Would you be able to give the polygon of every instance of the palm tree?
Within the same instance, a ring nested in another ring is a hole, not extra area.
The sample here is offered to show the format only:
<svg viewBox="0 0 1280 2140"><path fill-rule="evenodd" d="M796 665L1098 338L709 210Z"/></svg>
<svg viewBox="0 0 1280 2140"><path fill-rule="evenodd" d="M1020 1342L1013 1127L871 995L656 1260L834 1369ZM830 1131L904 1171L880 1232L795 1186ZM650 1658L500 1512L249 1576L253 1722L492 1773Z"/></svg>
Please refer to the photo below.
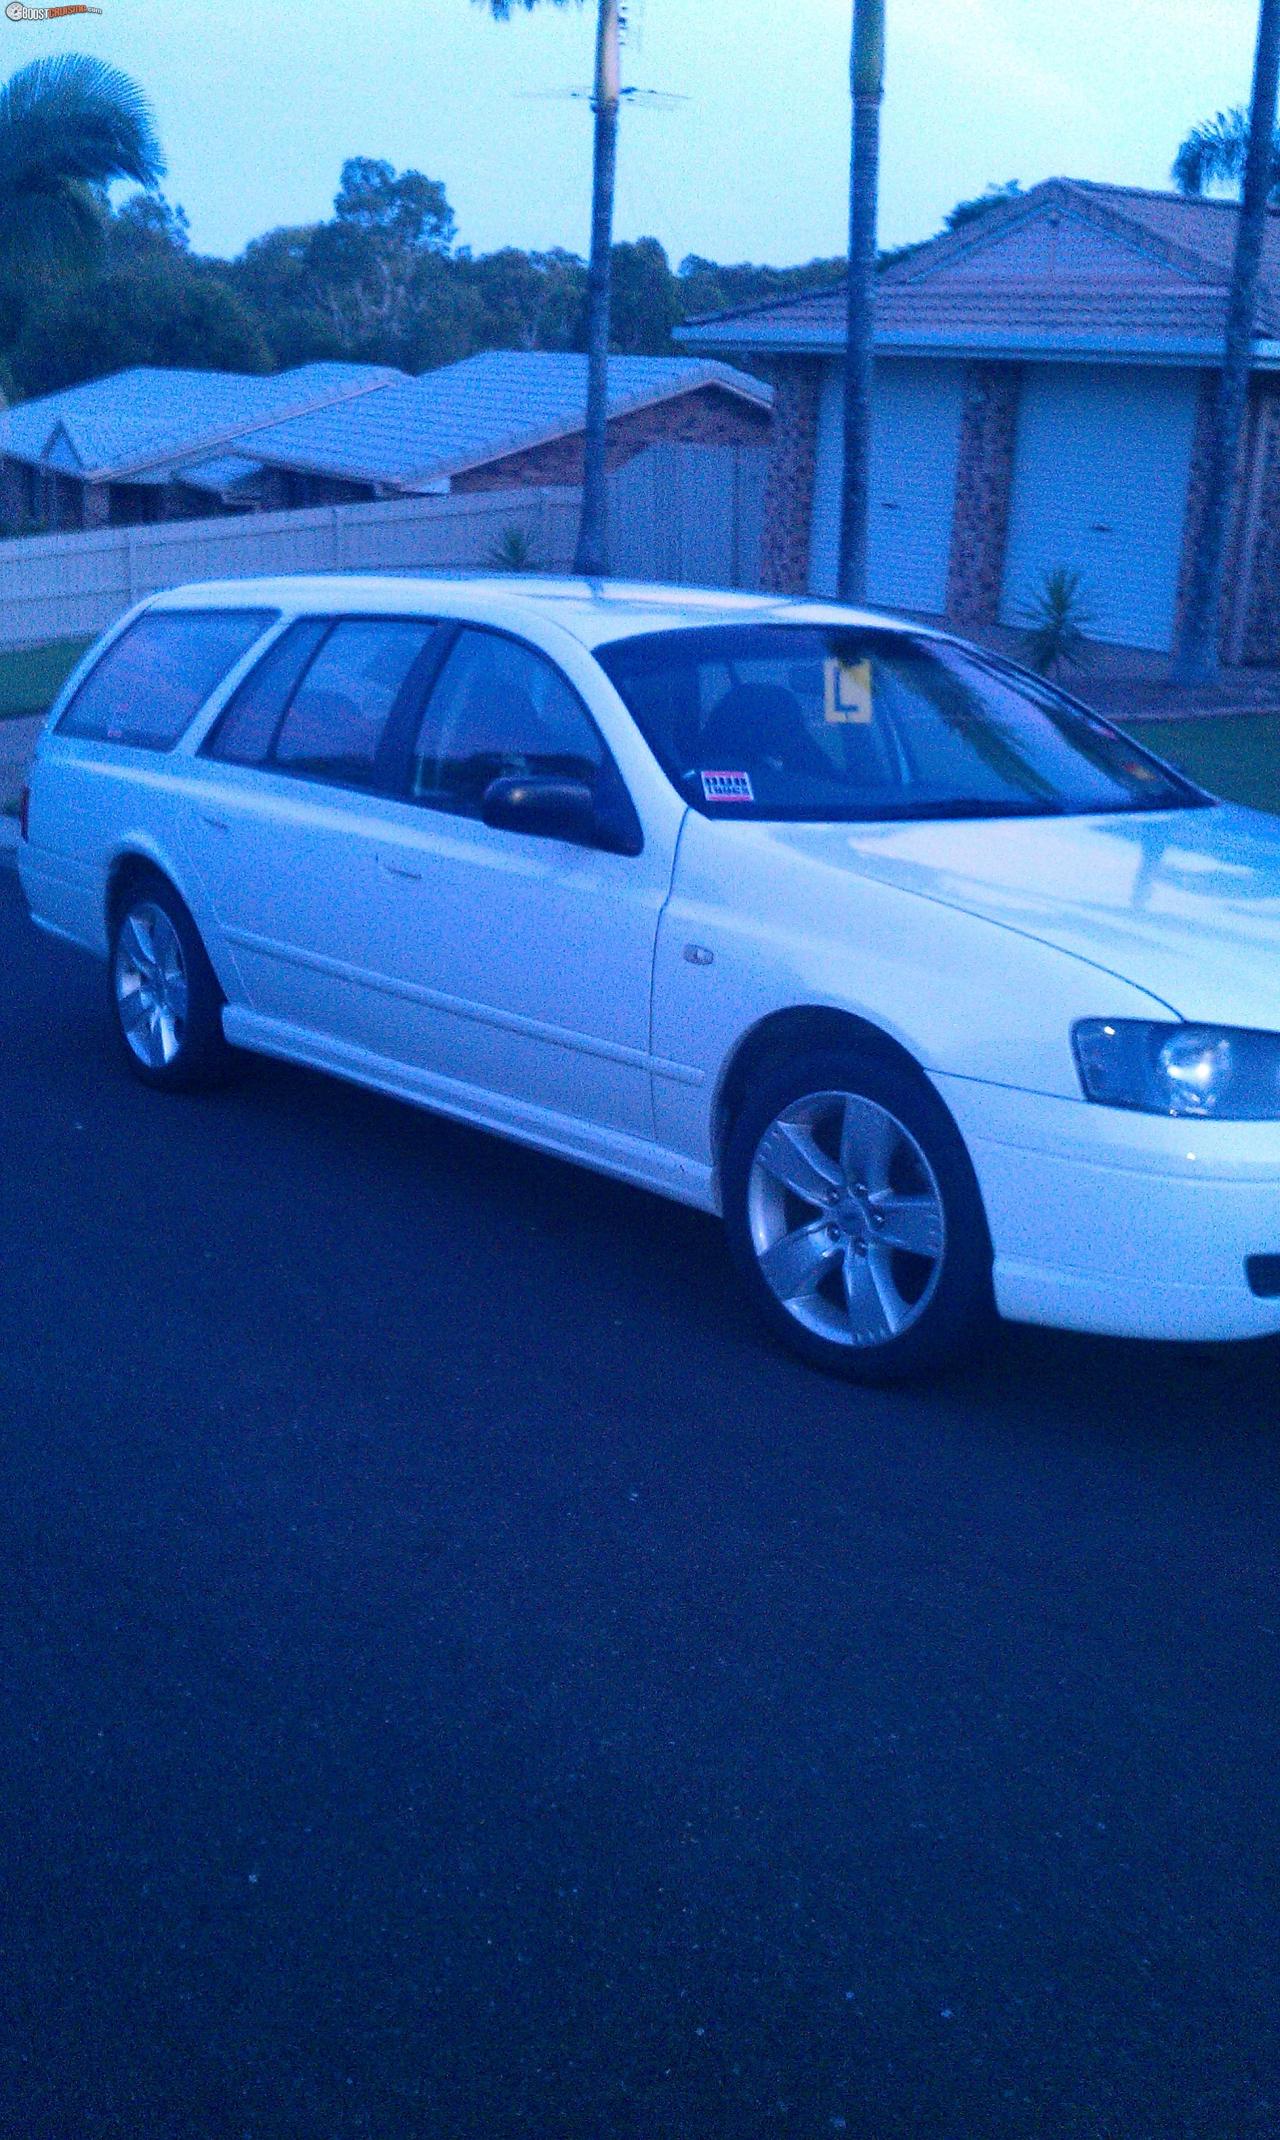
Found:
<svg viewBox="0 0 1280 2140"><path fill-rule="evenodd" d="M1186 603L1174 655L1173 674L1178 681L1192 685L1209 681L1217 674L1220 613L1232 491L1243 428L1253 350L1257 291L1269 196L1274 176L1273 147L1280 76L1280 0L1261 0L1241 204L1238 218L1223 358L1206 474L1205 496Z"/></svg>
<svg viewBox="0 0 1280 2140"><path fill-rule="evenodd" d="M839 594L844 601L855 603L865 600L869 479L880 111L883 94L885 45L885 0L854 0L851 58L852 119L847 324L844 382L844 448L840 535Z"/></svg>
<svg viewBox="0 0 1280 2140"><path fill-rule="evenodd" d="M1235 107L1191 129L1179 148L1172 169L1173 182L1184 195L1198 198L1216 184L1228 185L1238 192L1243 179L1249 134L1249 115L1243 107ZM1280 203L1280 134L1273 136L1270 199L1273 204Z"/></svg>
<svg viewBox="0 0 1280 2140"><path fill-rule="evenodd" d="M612 243L620 86L621 0L598 0L595 72L592 99L594 115L593 185L588 288L587 335L588 372L582 507L575 556L575 571L593 577L603 576L608 568L608 497L606 473L608 358L610 331ZM508 20L515 6L533 9L541 0L476 0L500 20ZM550 0L553 5L567 5L569 0Z"/></svg>
<svg viewBox="0 0 1280 2140"><path fill-rule="evenodd" d="M101 211L94 192L117 180L129 180L149 190L165 173L150 104L131 78L100 60L76 53L38 59L21 68L0 89L0 273L5 279L54 276L84 264L101 240Z"/></svg>

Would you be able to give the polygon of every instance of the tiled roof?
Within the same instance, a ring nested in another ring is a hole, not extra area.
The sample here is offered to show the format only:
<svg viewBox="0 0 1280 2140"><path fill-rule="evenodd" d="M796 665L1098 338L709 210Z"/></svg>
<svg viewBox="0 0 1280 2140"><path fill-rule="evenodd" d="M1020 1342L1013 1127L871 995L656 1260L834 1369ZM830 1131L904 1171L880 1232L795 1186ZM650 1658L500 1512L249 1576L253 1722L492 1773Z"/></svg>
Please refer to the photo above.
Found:
<svg viewBox="0 0 1280 2140"><path fill-rule="evenodd" d="M1187 198L1179 194L1131 189L1087 181L1064 181L1075 195L1086 195L1092 204L1139 224L1165 247L1194 255L1224 287L1230 278L1239 211L1238 204L1231 200ZM1280 209L1268 211L1263 243L1262 282L1273 305L1280 302Z"/></svg>
<svg viewBox="0 0 1280 2140"><path fill-rule="evenodd" d="M137 368L11 408L0 414L0 453L28 461L43 460L52 441L57 440L56 464L97 481L146 476L146 471L215 449L281 418L361 396L406 377L390 367L319 362L276 375L257 376L202 371Z"/></svg>
<svg viewBox="0 0 1280 2140"><path fill-rule="evenodd" d="M1212 362L1221 351L1238 212L1236 205L1078 181L1052 180L929 243L885 271L876 285L876 341L886 351L966 349L1037 354L1076 352ZM753 351L839 351L845 339L845 293L830 287L689 323L676 337L686 348ZM1280 338L1280 210L1268 215L1258 313L1258 335ZM1054 221L1069 233L1056 273L1028 249L1023 265L1011 263L1005 249L1019 235Z"/></svg>
<svg viewBox="0 0 1280 2140"><path fill-rule="evenodd" d="M512 452L580 430L585 422L586 356L544 352L493 351L397 383L376 394L274 426L253 436L253 459L307 472L412 489ZM757 378L703 357L612 357L609 364L609 417L709 384L719 385L768 408L772 391Z"/></svg>
<svg viewBox="0 0 1280 2140"><path fill-rule="evenodd" d="M219 496L229 493L243 493L264 474L262 464L246 455L230 454L194 463L184 463L175 472L183 483Z"/></svg>

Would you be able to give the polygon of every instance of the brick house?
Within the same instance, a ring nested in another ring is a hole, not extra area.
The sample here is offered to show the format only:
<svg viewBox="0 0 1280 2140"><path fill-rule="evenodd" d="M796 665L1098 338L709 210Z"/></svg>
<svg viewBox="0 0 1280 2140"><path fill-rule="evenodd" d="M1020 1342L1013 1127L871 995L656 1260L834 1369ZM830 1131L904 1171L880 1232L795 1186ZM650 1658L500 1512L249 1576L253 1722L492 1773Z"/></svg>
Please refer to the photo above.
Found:
<svg viewBox="0 0 1280 2140"><path fill-rule="evenodd" d="M1015 623L1047 571L1061 564L1078 571L1099 641L1163 651L1172 645L1198 522L1238 212L1234 204L1054 179L913 252L878 279L868 575L872 601L973 627ZM763 556L764 584L785 591L835 591L841 464L843 292L824 290L689 324L676 335L681 346L767 365L776 386ZM1223 650L1231 660L1280 660L1280 212L1272 211L1267 234L1247 429L1235 491Z"/></svg>
<svg viewBox="0 0 1280 2140"><path fill-rule="evenodd" d="M278 504L329 503L340 485L343 498L581 483L586 399L586 357L569 353L492 351L395 384L357 405L335 406L260 433L244 450L268 479L277 476L283 487ZM759 377L702 357L612 357L609 366L607 462L613 469L659 441L766 447L773 392Z"/></svg>
<svg viewBox="0 0 1280 2140"><path fill-rule="evenodd" d="M414 378L386 367L317 365L268 379L197 373L129 372L10 410L0 420L0 513L11 527L30 521L77 528L455 491L580 483L586 394L586 358L571 354L498 350ZM758 377L704 357L669 358L619 357L609 360L608 463L614 468L660 440L766 448L773 390Z"/></svg>
<svg viewBox="0 0 1280 2140"><path fill-rule="evenodd" d="M275 375L243 375L173 369L136 368L0 411L0 522L10 531L39 526L56 530L137 524L254 507L260 502L257 472L240 450L248 439L289 417L302 417L375 391L406 376L390 367L317 362Z"/></svg>

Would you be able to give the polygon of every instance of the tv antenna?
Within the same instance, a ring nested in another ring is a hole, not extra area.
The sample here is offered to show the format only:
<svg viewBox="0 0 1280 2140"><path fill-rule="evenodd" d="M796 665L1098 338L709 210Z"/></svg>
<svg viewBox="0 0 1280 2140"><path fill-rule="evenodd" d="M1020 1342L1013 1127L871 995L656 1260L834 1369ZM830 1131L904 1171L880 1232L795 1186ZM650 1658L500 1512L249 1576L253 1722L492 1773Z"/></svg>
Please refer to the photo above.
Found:
<svg viewBox="0 0 1280 2140"><path fill-rule="evenodd" d="M617 90L618 100L632 106L644 106L651 109L671 109L690 100L687 95L633 85L622 85ZM620 0L618 11L619 45L633 38L638 45L643 42L644 0ZM598 93L595 87L572 86L561 89L549 89L518 92L522 100L582 101L595 106Z"/></svg>
<svg viewBox="0 0 1280 2140"><path fill-rule="evenodd" d="M642 87L623 85L619 91L619 99L630 104L662 109L670 108L691 101L686 95ZM568 87L561 89L547 89L517 92L521 100L553 100L595 102L595 93L590 87Z"/></svg>

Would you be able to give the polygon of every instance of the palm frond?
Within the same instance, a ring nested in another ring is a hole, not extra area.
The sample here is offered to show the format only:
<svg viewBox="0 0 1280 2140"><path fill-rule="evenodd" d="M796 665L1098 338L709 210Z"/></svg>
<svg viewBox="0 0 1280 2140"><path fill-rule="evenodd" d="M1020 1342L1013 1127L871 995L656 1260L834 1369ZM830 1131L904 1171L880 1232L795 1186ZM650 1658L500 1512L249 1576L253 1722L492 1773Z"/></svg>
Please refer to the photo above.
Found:
<svg viewBox="0 0 1280 2140"><path fill-rule="evenodd" d="M148 189L159 182L165 168L150 106L142 90L123 72L96 58L76 53L38 59L19 70L0 89L0 194L8 198L57 189L69 181L101 186L127 179Z"/></svg>
<svg viewBox="0 0 1280 2140"><path fill-rule="evenodd" d="M508 21L512 14L520 9L531 11L539 5L544 4L544 0L474 0L474 4L485 7L497 21ZM581 5L583 0L547 0L547 4L562 6L573 4Z"/></svg>
<svg viewBox="0 0 1280 2140"><path fill-rule="evenodd" d="M1228 186L1238 192L1242 186L1249 139L1249 113L1241 106L1218 114L1192 129L1179 147L1171 172L1177 189L1188 197L1201 197L1215 185ZM1270 194L1274 202L1280 197L1280 133L1276 133L1272 149L1273 182Z"/></svg>

